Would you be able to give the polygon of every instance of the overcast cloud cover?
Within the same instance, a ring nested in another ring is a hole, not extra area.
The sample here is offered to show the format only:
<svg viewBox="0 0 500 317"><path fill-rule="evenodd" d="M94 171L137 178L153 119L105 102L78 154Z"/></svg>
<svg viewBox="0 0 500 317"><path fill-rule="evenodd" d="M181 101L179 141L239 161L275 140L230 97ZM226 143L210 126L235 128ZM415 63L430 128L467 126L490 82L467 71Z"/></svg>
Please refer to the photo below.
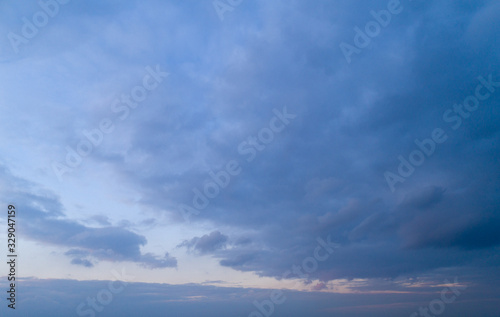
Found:
<svg viewBox="0 0 500 317"><path fill-rule="evenodd" d="M273 316L409 316L439 297L443 287L462 287L454 302L446 303L442 316L500 316L500 142L500 4L496 1L344 0L326 1L194 1L44 1L0 1L0 191L2 232L7 231L6 206L13 203L18 211L19 257L18 308L14 313L3 300L0 312L22 316L86 316L76 307L112 284L108 280L128 280L102 311L92 310L99 316L248 316L257 309L253 302L269 299L272 289L282 289L287 301L275 305ZM7 288L7 265L0 268L2 291ZM130 278L116 275L125 268ZM380 18L380 9L393 12Z"/></svg>

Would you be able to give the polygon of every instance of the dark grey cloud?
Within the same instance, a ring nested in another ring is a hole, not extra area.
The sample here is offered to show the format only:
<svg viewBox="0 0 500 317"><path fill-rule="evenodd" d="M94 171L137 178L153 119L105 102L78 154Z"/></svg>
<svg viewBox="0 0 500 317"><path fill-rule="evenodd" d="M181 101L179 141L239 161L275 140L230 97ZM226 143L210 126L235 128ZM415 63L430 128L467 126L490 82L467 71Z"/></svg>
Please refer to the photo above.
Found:
<svg viewBox="0 0 500 317"><path fill-rule="evenodd" d="M500 121L500 89L496 89L455 131L442 115L476 91L479 75L500 82L498 27L500 12L497 1L400 1L404 8L348 65L338 44L353 41L356 26L362 28L374 18L370 12L386 9L388 1L259 1L244 3L229 14L226 23L219 23L211 3L192 2L177 6L166 3L158 11L134 2L123 7L147 11L147 32L140 31L141 46L127 29L134 24L120 16L123 25L104 35L81 16L72 23L84 37L82 43L59 41L61 34L47 33L50 44L41 50L48 57L55 46L64 57L76 46L90 47L97 44L104 61L88 58L76 70L71 59L56 55L57 67L46 67L60 83L65 68L80 81L66 85L67 91L80 91L83 79L95 82L97 73L114 81L124 75L135 55L161 61L173 76L115 133L127 146L103 145L89 160L109 165L125 184L141 193L140 204L166 216L169 223L185 221L179 212L179 204L192 204L193 188L200 189L211 180L209 171L219 172L229 160L237 160L243 170L191 221L254 234L228 237L217 231L181 243L198 254L211 254L227 267L277 278L313 253L318 239L329 236L341 247L310 276L325 282L333 279L381 278L393 281L401 277L467 272L478 285L487 285L483 272L493 272L499 266L500 171L499 167ZM67 255L80 265L97 260L129 260L153 267L174 266L174 259L139 252L146 241L124 222L122 226L110 226L105 219L94 219L95 228L65 218L64 207L52 193L38 193L35 185L19 179L11 179L8 186L22 192L14 199L37 202L37 207L25 203L26 231L31 239L71 248ZM397 171L399 154L406 158L417 148L415 141L429 138L436 127L444 130L448 138L392 193L386 183L384 171ZM268 125L274 110L285 107L297 117L249 162L238 151L238 144ZM57 112L64 118L40 144L57 139L61 149L79 140L72 132L77 122L95 116L75 107ZM30 87L47 80L37 77L32 82L32 65L23 74L15 64L16 75L25 77L21 85ZM359 316L353 305L340 308L325 307L322 313ZM26 123L12 133L29 139L37 135ZM86 16L98 16L113 6L96 4L97 14L90 8L85 9ZM23 108L28 123L37 122L33 109ZM367 299L365 309L371 314L379 298ZM47 96L60 96L61 86L52 85ZM162 225L153 215L142 223L147 226ZM121 44L109 40L117 34L123 36ZM14 100L24 100L26 94L17 93ZM81 4L71 10L71 17L76 16ZM60 102L73 105L62 96ZM38 49L42 41L32 43Z"/></svg>
<svg viewBox="0 0 500 317"><path fill-rule="evenodd" d="M165 214L171 221L184 221L179 212L179 204L192 204L193 188L201 189L210 180L209 171L220 171L229 160L237 160L243 170L191 221L204 221L258 232L258 239L246 244L233 243L231 249L212 251L222 265L277 278L294 263L299 263L314 250L316 238L329 236L340 245L339 258L322 264L313 275L325 279L348 277L394 277L400 275L429 272L448 266L476 263L499 245L498 234L491 229L497 224L499 206L498 157L500 90L494 93L455 131L443 119L443 113L474 92L480 75L500 80L496 65L500 64L490 25L498 14L494 1L445 1L437 3L401 1L404 10L347 65L339 46L342 41L353 41L355 26L363 27L371 19L370 10L383 10L387 1L375 1L361 2L318 2L314 3L257 2L262 14L258 26L243 17L237 30L224 30L222 40L212 44L219 55L218 63L209 70L192 67L188 85L186 72L179 73L168 89L170 95L164 103L152 106L153 120L145 113L132 131L131 156L135 152L146 153L147 159L138 165L116 163L116 170L125 174L146 193L141 203L170 211ZM429 138L434 128L442 128L449 138L391 194L383 174L398 169L398 155L406 157L417 148L414 141ZM285 106L298 117L250 162L238 153L238 144L267 125L273 114L272 109ZM183 244L195 249L198 242L196 238ZM199 95L188 93L189 89L200 91ZM244 44L234 46L235 38ZM480 22L482 17L491 22Z"/></svg>
<svg viewBox="0 0 500 317"><path fill-rule="evenodd" d="M191 250L198 252L201 254L212 253L216 251L225 247L228 240L227 236L218 231L214 231L209 234L204 235L200 237L195 237L190 240L186 240L181 243L178 247L186 247Z"/></svg>

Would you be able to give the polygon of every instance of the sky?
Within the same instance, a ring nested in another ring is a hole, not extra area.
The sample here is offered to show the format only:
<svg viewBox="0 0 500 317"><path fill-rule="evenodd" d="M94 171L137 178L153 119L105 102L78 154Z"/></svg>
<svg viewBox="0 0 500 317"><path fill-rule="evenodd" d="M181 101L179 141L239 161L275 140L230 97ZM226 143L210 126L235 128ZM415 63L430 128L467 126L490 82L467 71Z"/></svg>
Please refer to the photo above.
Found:
<svg viewBox="0 0 500 317"><path fill-rule="evenodd" d="M3 263L0 267L0 290L9 296L8 205L16 206L15 310L5 297L0 307L1 316L235 316L245 317L293 316L411 316L500 316L500 63L500 5L497 1L345 0L283 0L89 1L67 0L0 1L0 218Z"/></svg>

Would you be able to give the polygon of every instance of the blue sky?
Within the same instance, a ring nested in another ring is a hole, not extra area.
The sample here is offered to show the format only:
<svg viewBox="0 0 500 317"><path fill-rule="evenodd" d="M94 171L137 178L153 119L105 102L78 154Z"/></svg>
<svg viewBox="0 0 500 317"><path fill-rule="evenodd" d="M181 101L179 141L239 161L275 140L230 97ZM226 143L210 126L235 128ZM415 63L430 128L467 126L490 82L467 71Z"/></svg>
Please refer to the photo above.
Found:
<svg viewBox="0 0 500 317"><path fill-rule="evenodd" d="M0 225L7 230L7 204L16 205L18 233L18 308L13 313L3 301L0 311L23 316L135 316L140 313L155 316L263 316L257 305L273 302L272 316L419 316L421 307L441 316L500 316L499 280L500 248L499 142L500 138L500 67L499 53L500 5L495 1L272 1L66 1L44 0L24 2L0 1L0 136L0 200L5 211L0 214ZM0 266L0 287L7 289L7 265ZM99 306L92 308L87 299L98 298Z"/></svg>

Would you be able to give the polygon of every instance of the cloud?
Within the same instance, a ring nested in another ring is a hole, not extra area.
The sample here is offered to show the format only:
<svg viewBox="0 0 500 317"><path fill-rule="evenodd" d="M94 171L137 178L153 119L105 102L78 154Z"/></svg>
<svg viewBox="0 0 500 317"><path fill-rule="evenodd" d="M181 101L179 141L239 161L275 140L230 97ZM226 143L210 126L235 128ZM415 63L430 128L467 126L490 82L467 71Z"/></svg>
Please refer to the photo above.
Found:
<svg viewBox="0 0 500 317"><path fill-rule="evenodd" d="M402 203L402 206L411 208L426 209L437 203L442 200L445 189L441 187L435 186L430 186L419 190L415 190L410 193L406 195Z"/></svg>
<svg viewBox="0 0 500 317"><path fill-rule="evenodd" d="M320 282L316 284L312 287L312 290L317 291L324 290L322 289L327 289L327 287L325 283L321 282Z"/></svg>
<svg viewBox="0 0 500 317"><path fill-rule="evenodd" d="M375 281L339 281L333 287L338 287L338 291L333 293L324 291L303 292L282 290L285 302L274 307L275 311L293 317L307 316L316 317L341 316L356 317L392 317L409 315L423 305L438 297L428 296L442 289L443 280L428 278L398 280L395 284L382 279ZM197 316L204 310L204 316L214 317L246 316L258 308L250 303L262 304L269 300L272 290L264 289L229 287L220 287L190 284L184 285L171 285L167 284L127 282L125 286L114 282L116 288L124 287L123 291L113 294L112 301L106 305L102 305L100 301L96 301L97 308L104 308L99 313L103 316L118 315L122 316L146 314L153 317L164 316L165 311L184 316ZM96 298L101 290L108 290L110 281L81 281L62 279L41 279L25 278L21 280L26 298L22 303L23 311L30 316L34 315L43 317L53 316L55 311L58 315L65 316L75 314L76 309L82 302L85 308L90 308L86 298ZM469 286L460 297L467 296L467 302L458 301L446 307L447 312L466 315L495 316L498 311L498 284L493 280L482 279L480 285L471 284L466 277L457 279L460 284ZM7 287L6 279L1 279L0 286L3 290ZM322 283L317 283L318 288L323 287ZM372 292L374 288L381 291Z"/></svg>
<svg viewBox="0 0 500 317"><path fill-rule="evenodd" d="M93 263L88 260L80 258L75 258L71 260L71 263L77 265L81 265L85 267L92 267L94 266Z"/></svg>
<svg viewBox="0 0 500 317"><path fill-rule="evenodd" d="M25 237L47 244L67 248L67 256L77 265L107 261L132 261L150 268L175 266L175 259L168 254L141 253L148 232L134 230L131 220L138 216L116 212L116 218L128 218L114 223L98 210L91 213L101 215L81 221L67 201L79 199L79 191L92 183L118 188L119 194L106 196L110 203L126 201L147 215L140 220L147 227L183 225L178 205L193 203L194 191L213 181L209 173L222 170L228 161L237 160L243 170L192 220L194 231L202 227L208 234L195 233L173 242L197 254L211 254L226 268L280 278L283 273L315 252L318 236L340 243L339 249L310 276L326 284L335 279L390 278L447 271L453 266L477 271L498 266L500 191L498 161L500 138L500 89L494 93L454 131L442 115L476 91L479 75L500 81L498 43L495 39L500 10L496 1L441 2L401 1L404 8L348 65L338 45L354 39L356 26L363 28L386 3L342 1L259 1L244 3L229 13L233 19L221 24L210 2L174 3L154 1L146 5L135 1L119 7L103 4L69 6L17 56L5 56L0 80L3 84L1 130L2 159L26 180L7 175L1 195L22 203ZM65 159L67 145L75 147L85 130L106 116L117 122L116 131L61 185L54 185L50 162ZM122 123L110 108L113 100L138 83L145 66L160 63L172 76ZM430 137L434 128L442 128L449 138L391 193L383 176L385 171L397 171L400 155L406 158L417 148L415 141ZM274 111L285 106L298 117L259 151L251 163L238 150L239 144L268 126ZM13 21L11 8L0 11L0 15L18 30L22 21ZM42 180L48 190L34 184L31 179Z"/></svg>
<svg viewBox="0 0 500 317"><path fill-rule="evenodd" d="M218 231L214 231L209 234L204 235L201 237L195 237L188 241L188 240L183 241L178 247L186 247L197 252L201 254L212 253L216 251L225 247L228 240L228 237L224 235Z"/></svg>
<svg viewBox="0 0 500 317"><path fill-rule="evenodd" d="M176 267L177 263L175 259L166 254L163 258L157 257L151 254L141 254L140 247L147 243L146 239L142 236L123 228L117 227L90 228L71 221L51 219L42 217L35 223L26 225L30 238L42 242L74 248L75 247L87 256L98 260L113 261L131 261L136 262L150 268L155 268ZM73 248L72 252L66 255L75 256ZM75 264L82 264L73 262L71 262Z"/></svg>
<svg viewBox="0 0 500 317"><path fill-rule="evenodd" d="M16 202L16 208L23 211L19 216L21 220L19 222L25 236L29 239L46 244L69 248L65 255L70 256L72 264L92 267L96 261L132 261L149 268L177 267L177 261L167 253L161 258L150 253L142 254L139 247L146 245L147 241L145 237L122 227L111 226L99 227L89 227L72 220L65 218L62 205L56 196L49 192L42 190L35 184L23 180L12 175L6 168L2 167L3 186L7 184L23 184L24 188L14 187L5 194ZM30 193L25 189L31 189Z"/></svg>
<svg viewBox="0 0 500 317"><path fill-rule="evenodd" d="M102 226L110 226L111 224L108 217L103 215L96 215L92 217L91 218L90 220Z"/></svg>
<svg viewBox="0 0 500 317"><path fill-rule="evenodd" d="M234 253L233 252L232 258L227 258L220 261L220 265L230 267L241 270L255 270L255 265L254 267L250 267L250 269L245 269L245 267L248 267L248 262L253 262L257 255L257 253L249 253L234 255Z"/></svg>

